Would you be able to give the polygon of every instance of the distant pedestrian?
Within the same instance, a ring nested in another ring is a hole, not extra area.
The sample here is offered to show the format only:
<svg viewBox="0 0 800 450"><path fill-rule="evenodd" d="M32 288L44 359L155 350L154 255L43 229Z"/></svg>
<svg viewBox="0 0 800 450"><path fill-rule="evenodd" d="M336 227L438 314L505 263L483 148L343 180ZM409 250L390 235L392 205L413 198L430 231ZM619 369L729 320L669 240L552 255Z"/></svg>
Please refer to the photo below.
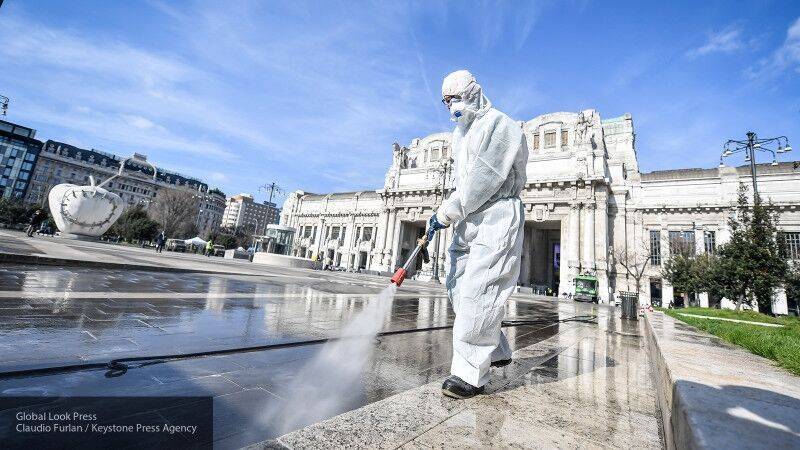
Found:
<svg viewBox="0 0 800 450"><path fill-rule="evenodd" d="M206 257L210 257L213 252L213 245L214 245L212 240L209 240L206 245L205 250L205 255Z"/></svg>
<svg viewBox="0 0 800 450"><path fill-rule="evenodd" d="M45 212L41 208L37 208L31 215L29 221L29 225L26 230L27 237L32 237L34 232L35 232L39 226L44 220L46 216Z"/></svg>
<svg viewBox="0 0 800 450"><path fill-rule="evenodd" d="M163 250L166 241L165 232L162 230L158 235L156 238L156 249L157 253L161 253Z"/></svg>

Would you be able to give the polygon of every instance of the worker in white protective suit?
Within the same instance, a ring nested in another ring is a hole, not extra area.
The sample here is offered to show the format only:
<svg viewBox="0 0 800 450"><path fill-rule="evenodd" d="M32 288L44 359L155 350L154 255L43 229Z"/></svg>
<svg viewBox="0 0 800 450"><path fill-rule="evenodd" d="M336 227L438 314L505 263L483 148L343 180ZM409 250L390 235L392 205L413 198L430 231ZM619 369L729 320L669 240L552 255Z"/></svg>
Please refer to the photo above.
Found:
<svg viewBox="0 0 800 450"><path fill-rule="evenodd" d="M511 351L501 327L505 303L513 291L519 275L525 213L519 195L526 181L527 148L521 125L493 107L470 72L461 70L449 74L444 80L442 88L443 101L450 111L452 119L457 122L452 138L455 173L455 190L442 204L429 221L429 230L436 231L454 225L453 240L449 250L450 268L447 279L448 294L455 313L451 375L442 386L443 393L450 397L463 399L482 393L489 378L489 366L503 366L511 363Z"/></svg>

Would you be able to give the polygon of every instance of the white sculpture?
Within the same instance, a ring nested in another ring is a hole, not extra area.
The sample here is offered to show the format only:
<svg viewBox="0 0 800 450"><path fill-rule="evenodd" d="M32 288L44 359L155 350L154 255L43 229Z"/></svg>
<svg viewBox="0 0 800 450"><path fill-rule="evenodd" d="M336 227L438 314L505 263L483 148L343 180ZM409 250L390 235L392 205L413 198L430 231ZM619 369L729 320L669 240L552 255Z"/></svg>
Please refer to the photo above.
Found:
<svg viewBox="0 0 800 450"><path fill-rule="evenodd" d="M110 181L122 175L128 159L121 161L118 173L96 186L94 176L90 176L90 185L82 186L66 183L54 186L49 192L48 199L50 210L57 227L65 237L98 237L107 231L120 216L124 209L124 202L120 196L103 188ZM153 167L153 179L156 178L157 168L147 161L142 161Z"/></svg>

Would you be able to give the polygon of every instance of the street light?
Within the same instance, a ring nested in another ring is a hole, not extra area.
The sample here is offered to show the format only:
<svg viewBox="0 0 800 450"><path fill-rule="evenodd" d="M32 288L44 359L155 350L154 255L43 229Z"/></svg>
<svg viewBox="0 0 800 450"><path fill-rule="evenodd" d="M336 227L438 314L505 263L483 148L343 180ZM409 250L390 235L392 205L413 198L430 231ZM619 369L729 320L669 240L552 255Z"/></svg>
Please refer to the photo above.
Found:
<svg viewBox="0 0 800 450"><path fill-rule="evenodd" d="M451 159L448 157L439 164L437 171L441 178L441 188L442 201L444 201L445 191L446 193L446 184L448 172L451 167ZM440 283L439 274L439 255L440 243L442 239L442 235L437 236L437 237L434 249L433 263L433 280Z"/></svg>
<svg viewBox="0 0 800 450"><path fill-rule="evenodd" d="M749 162L753 187L754 202L760 201L758 194L757 183L757 176L755 154L756 150L772 154L773 158L771 163L772 167L777 165L777 154L789 152L793 149L789 144L787 136L782 136L771 138L759 139L753 131L747 132L747 140L742 141L732 140L728 140L724 145L724 149L720 158L720 167L724 166L723 159L737 153L745 152L745 161ZM778 145L776 150L768 148L776 143Z"/></svg>

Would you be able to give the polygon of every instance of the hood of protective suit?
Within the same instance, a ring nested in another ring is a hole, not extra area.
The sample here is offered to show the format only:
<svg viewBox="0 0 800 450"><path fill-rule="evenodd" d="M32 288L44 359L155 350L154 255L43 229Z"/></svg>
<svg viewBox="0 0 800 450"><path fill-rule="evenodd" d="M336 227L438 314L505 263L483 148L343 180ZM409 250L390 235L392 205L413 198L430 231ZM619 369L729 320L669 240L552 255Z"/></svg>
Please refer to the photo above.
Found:
<svg viewBox="0 0 800 450"><path fill-rule="evenodd" d="M462 98L461 102L454 101L450 106L451 115L457 110L462 114L457 120L460 125L469 125L475 118L483 115L492 107L491 103L483 93L481 87L477 82L474 76L468 70L460 70L451 73L445 77L442 87L442 96L457 96Z"/></svg>

